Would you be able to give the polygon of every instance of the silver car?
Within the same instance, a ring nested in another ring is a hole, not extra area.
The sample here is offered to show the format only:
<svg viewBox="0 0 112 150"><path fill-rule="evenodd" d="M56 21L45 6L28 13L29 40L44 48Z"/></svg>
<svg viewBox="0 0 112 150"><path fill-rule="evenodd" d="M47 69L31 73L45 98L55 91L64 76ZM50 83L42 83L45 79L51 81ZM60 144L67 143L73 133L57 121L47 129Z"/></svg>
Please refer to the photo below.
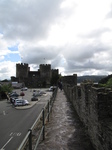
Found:
<svg viewBox="0 0 112 150"><path fill-rule="evenodd" d="M15 99L14 106L22 106L29 105L29 102L27 100L21 99Z"/></svg>

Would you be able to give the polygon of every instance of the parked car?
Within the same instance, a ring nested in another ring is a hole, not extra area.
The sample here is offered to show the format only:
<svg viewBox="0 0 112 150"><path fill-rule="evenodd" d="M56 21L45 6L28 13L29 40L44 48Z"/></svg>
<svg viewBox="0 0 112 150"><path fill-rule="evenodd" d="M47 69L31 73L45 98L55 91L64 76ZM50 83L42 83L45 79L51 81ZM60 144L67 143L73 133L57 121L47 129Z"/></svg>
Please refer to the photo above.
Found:
<svg viewBox="0 0 112 150"><path fill-rule="evenodd" d="M16 93L16 91L12 91L14 92L8 93L9 96L14 93Z"/></svg>
<svg viewBox="0 0 112 150"><path fill-rule="evenodd" d="M31 99L31 101L38 101L38 98L35 96L34 95Z"/></svg>
<svg viewBox="0 0 112 150"><path fill-rule="evenodd" d="M19 98L17 97L11 97L10 100L10 102L14 104L15 100Z"/></svg>
<svg viewBox="0 0 112 150"><path fill-rule="evenodd" d="M29 89L27 87L23 87L22 89L21 87L21 91L27 91Z"/></svg>
<svg viewBox="0 0 112 150"><path fill-rule="evenodd" d="M49 89L49 91L54 91L56 88L56 86L51 86Z"/></svg>
<svg viewBox="0 0 112 150"><path fill-rule="evenodd" d="M23 91L22 93L21 91L20 96L24 96L25 95Z"/></svg>
<svg viewBox="0 0 112 150"><path fill-rule="evenodd" d="M22 100L24 101L23 104L24 105L29 105L29 102L26 100Z"/></svg>
<svg viewBox="0 0 112 150"><path fill-rule="evenodd" d="M42 94L46 94L47 93L43 91L39 91L39 94L44 95Z"/></svg>
<svg viewBox="0 0 112 150"><path fill-rule="evenodd" d="M10 93L10 97L18 97L20 95L15 92L11 94Z"/></svg>
<svg viewBox="0 0 112 150"><path fill-rule="evenodd" d="M39 92L41 91L37 91L33 92L33 96L32 94L33 97L41 96L43 95Z"/></svg>
<svg viewBox="0 0 112 150"><path fill-rule="evenodd" d="M20 96L15 92L11 94L10 93L9 98L11 103L14 103L14 100L18 98Z"/></svg>
<svg viewBox="0 0 112 150"><path fill-rule="evenodd" d="M21 99L16 99L14 103L14 106L22 106L29 105L29 102L27 100Z"/></svg>

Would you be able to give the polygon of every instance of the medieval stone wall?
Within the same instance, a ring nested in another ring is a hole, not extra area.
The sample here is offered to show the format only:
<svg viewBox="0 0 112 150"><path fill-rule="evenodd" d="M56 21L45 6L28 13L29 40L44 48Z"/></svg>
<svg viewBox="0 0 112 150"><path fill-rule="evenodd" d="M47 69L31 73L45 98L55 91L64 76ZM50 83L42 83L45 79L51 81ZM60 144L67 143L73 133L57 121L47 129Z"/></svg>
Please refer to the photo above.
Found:
<svg viewBox="0 0 112 150"><path fill-rule="evenodd" d="M112 150L112 93L111 89L99 88L94 85L95 84L89 83L83 83L79 86L75 85L73 86L69 85L71 84L63 83L63 87L66 94L68 98L72 103L80 118L80 119L84 124L87 129L89 135L92 143L96 150Z"/></svg>

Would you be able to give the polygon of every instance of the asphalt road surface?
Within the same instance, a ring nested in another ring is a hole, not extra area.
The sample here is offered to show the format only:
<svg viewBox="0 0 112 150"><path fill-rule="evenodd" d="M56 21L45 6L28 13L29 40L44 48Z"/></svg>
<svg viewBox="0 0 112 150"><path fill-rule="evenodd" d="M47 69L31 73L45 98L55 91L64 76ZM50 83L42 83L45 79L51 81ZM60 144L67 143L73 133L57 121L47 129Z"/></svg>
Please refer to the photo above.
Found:
<svg viewBox="0 0 112 150"><path fill-rule="evenodd" d="M22 106L22 109L18 109L14 107L11 103L6 101L7 100L1 101L0 102L0 150L16 150L19 146L24 138L28 131L31 127L40 113L42 109L50 98L52 94L52 92L47 92L46 91L46 89L40 89L47 93L43 95L44 96L39 97L39 101L34 105L31 107L27 109L24 109L24 106ZM31 102L31 98L33 93L32 90L28 89L28 91L24 91L25 95L23 98L29 100L27 101ZM19 94L20 94L20 90L15 91Z"/></svg>

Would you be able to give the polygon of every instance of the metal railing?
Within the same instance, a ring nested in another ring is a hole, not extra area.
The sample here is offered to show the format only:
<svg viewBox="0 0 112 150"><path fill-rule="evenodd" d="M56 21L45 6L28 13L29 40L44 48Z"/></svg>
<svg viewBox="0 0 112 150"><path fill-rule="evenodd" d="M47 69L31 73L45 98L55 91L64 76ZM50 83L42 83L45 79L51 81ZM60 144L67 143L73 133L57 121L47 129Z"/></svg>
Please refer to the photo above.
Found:
<svg viewBox="0 0 112 150"><path fill-rule="evenodd" d="M32 126L28 131L26 135L18 149L19 150L25 150L27 149L32 150L32 145L33 141L32 139L33 135L32 133L36 127L37 128L39 126L39 122L43 123L41 125L41 126L38 131L38 137L36 141L35 145L33 149L36 150L39 144L40 139L42 138L42 140L45 140L45 125L48 120L49 123L49 117L50 113L52 110L53 104L56 97L57 92L57 88L56 88L53 93L51 98L50 99L41 111L39 115Z"/></svg>

